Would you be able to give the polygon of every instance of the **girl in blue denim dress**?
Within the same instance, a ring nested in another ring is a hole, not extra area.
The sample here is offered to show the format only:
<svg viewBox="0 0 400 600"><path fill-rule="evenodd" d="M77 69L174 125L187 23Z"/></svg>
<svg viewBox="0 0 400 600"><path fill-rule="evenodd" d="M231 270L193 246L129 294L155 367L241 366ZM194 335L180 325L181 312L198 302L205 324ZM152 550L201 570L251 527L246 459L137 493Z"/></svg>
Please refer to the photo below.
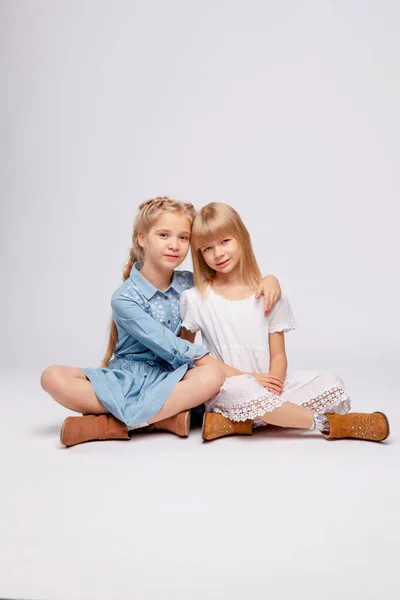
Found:
<svg viewBox="0 0 400 600"><path fill-rule="evenodd" d="M192 272L174 270L187 257L192 224L195 214L194 206L163 197L147 201L140 205L134 225L129 261L123 272L124 281L112 297L112 319L109 344L101 368L83 368L60 366L50 366L42 373L41 386L58 402L70 410L83 413L84 417L68 417L64 423L61 434L61 442L68 445L95 439L129 439L128 430L152 425L157 428L170 430L179 435L187 435L189 426L189 409L200 405L217 393L231 369L210 356L205 348L178 337L181 327L179 308L180 293L194 285ZM260 293L265 293L267 301L272 304L279 298L279 285L273 277L260 286Z"/></svg>

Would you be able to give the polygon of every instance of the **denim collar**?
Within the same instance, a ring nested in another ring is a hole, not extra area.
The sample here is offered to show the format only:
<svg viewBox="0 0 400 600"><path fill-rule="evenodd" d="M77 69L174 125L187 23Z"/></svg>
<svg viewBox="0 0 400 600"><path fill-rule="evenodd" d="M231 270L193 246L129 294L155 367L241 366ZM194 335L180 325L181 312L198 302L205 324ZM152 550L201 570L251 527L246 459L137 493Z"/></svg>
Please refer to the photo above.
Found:
<svg viewBox="0 0 400 600"><path fill-rule="evenodd" d="M140 272L142 266L139 262L135 262L131 270L130 274L130 278L136 285L145 297L149 301L157 292L161 294L167 294L172 287L179 295L181 292L181 286L179 282L179 278L178 274L174 270L174 272L170 286L166 292L163 292L157 288L146 279Z"/></svg>

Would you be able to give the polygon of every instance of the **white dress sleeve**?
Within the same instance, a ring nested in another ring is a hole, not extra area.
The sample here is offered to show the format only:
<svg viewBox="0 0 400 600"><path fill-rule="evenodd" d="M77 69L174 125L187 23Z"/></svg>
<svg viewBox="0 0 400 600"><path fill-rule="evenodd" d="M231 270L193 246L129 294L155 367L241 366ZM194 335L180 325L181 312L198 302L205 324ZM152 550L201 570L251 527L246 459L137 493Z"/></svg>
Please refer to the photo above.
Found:
<svg viewBox="0 0 400 600"><path fill-rule="evenodd" d="M199 313L197 303L197 299L194 293L194 287L193 289L182 292L180 296L180 314L182 321L182 327L194 333L198 332L200 329L200 324Z"/></svg>
<svg viewBox="0 0 400 600"><path fill-rule="evenodd" d="M276 332L287 332L296 328L296 323L293 314L292 309L287 298L283 294L280 299L275 305L270 314L269 330L269 334L272 334Z"/></svg>

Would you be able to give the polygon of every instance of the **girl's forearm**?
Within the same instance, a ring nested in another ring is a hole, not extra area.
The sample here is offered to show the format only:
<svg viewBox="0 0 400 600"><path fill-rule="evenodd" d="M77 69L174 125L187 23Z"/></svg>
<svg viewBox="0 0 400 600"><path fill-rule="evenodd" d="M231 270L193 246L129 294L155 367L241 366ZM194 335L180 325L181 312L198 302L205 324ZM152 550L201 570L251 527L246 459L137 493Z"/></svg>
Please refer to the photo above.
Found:
<svg viewBox="0 0 400 600"><path fill-rule="evenodd" d="M277 357L271 359L270 363L269 374L278 378L284 381L286 377L287 369L287 360L285 356Z"/></svg>

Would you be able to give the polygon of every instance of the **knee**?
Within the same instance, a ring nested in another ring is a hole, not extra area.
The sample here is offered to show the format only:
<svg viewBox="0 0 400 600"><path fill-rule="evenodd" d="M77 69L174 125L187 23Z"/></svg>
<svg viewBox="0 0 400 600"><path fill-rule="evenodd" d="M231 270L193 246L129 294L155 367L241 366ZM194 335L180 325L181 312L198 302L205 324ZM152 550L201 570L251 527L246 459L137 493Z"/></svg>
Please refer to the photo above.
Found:
<svg viewBox="0 0 400 600"><path fill-rule="evenodd" d="M51 394L56 393L62 388L63 383L64 379L62 375L62 371L61 367L57 366L49 366L42 372L40 380L41 386L45 391Z"/></svg>
<svg viewBox="0 0 400 600"><path fill-rule="evenodd" d="M225 380L225 375L224 371L221 367L212 365L208 367L207 379L207 383L211 386L211 393L214 394L218 392L222 386Z"/></svg>
<svg viewBox="0 0 400 600"><path fill-rule="evenodd" d="M326 380L328 385L333 388L336 387L340 388L344 388L344 384L343 381L340 376L330 372L324 372L323 375Z"/></svg>

